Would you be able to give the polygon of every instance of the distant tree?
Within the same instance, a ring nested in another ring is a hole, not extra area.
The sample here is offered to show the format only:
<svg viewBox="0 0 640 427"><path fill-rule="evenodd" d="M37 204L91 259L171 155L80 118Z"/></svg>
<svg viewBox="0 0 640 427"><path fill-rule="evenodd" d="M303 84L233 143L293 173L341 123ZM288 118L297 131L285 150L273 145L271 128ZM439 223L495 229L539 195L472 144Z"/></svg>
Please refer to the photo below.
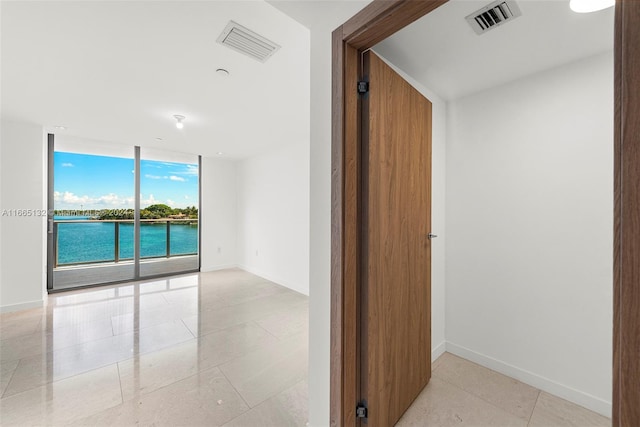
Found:
<svg viewBox="0 0 640 427"><path fill-rule="evenodd" d="M143 219L157 219L162 217L161 213L149 211L148 209L142 209L140 212L140 218Z"/></svg>
<svg viewBox="0 0 640 427"><path fill-rule="evenodd" d="M98 212L97 218L100 220L107 220L130 219L134 219L134 209L121 209L117 210L107 209L103 209Z"/></svg>
<svg viewBox="0 0 640 427"><path fill-rule="evenodd" d="M173 210L172 208L165 204L155 204L147 207L146 210L152 213L152 214L161 215L157 218L163 218L167 217L172 214Z"/></svg>
<svg viewBox="0 0 640 427"><path fill-rule="evenodd" d="M167 218L171 215L177 215L184 214L185 217L189 219L198 219L198 209L194 206L188 206L185 208L172 208L165 204L154 204L140 210L140 219L158 219ZM130 220L134 219L134 209L105 209L97 212L96 217L100 220Z"/></svg>
<svg viewBox="0 0 640 427"><path fill-rule="evenodd" d="M189 206L184 209L183 208L183 212L188 218L193 219L197 219L198 217L198 209L194 206L189 207Z"/></svg>

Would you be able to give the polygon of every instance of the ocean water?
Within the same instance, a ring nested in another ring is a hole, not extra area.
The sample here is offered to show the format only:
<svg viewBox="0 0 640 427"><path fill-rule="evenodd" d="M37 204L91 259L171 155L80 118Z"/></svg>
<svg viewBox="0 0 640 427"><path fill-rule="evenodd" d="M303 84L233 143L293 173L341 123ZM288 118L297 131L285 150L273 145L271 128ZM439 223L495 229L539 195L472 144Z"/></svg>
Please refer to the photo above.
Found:
<svg viewBox="0 0 640 427"><path fill-rule="evenodd" d="M88 222L86 223L58 223L58 265L78 263L114 261L115 223L111 222ZM141 223L140 234L141 258L161 257L166 255L166 224ZM172 223L170 230L170 252L172 256L190 254L196 254L198 249L198 226L180 223ZM133 259L133 223L120 223L119 238L120 243L119 252L120 260ZM54 219L87 219L80 217L56 217Z"/></svg>

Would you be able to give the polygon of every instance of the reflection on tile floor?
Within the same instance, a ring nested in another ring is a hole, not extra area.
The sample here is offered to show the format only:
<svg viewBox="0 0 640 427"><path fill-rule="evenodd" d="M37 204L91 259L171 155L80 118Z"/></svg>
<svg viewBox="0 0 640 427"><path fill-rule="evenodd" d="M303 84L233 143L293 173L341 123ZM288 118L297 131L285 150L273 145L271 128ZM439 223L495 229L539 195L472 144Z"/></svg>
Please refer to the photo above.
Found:
<svg viewBox="0 0 640 427"><path fill-rule="evenodd" d="M0 315L0 425L225 425L267 425L272 426L307 425L308 297L238 269L137 282L49 295L47 307Z"/></svg>
<svg viewBox="0 0 640 427"><path fill-rule="evenodd" d="M145 282L131 283L50 295L45 308L0 315L0 425L71 425L84 426L167 425L257 427L307 426L308 298L293 291L238 269L232 269ZM399 422L397 426L547 426L609 426L611 421L592 412L458 357L446 353L434 363L432 380Z"/></svg>

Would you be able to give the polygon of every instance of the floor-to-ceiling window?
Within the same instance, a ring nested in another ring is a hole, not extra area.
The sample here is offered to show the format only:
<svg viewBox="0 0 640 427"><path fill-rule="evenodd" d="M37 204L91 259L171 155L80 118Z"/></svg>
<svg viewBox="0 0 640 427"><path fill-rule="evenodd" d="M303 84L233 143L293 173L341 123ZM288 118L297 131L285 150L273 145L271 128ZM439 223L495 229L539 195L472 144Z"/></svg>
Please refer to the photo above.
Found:
<svg viewBox="0 0 640 427"><path fill-rule="evenodd" d="M49 166L49 206L51 215L49 219L49 289L61 289L199 270L199 156L92 142L67 137L55 140L51 136Z"/></svg>
<svg viewBox="0 0 640 427"><path fill-rule="evenodd" d="M140 149L140 277L151 276L179 271L186 271L198 269L199 191L198 179L199 175L198 156L172 153L142 148Z"/></svg>

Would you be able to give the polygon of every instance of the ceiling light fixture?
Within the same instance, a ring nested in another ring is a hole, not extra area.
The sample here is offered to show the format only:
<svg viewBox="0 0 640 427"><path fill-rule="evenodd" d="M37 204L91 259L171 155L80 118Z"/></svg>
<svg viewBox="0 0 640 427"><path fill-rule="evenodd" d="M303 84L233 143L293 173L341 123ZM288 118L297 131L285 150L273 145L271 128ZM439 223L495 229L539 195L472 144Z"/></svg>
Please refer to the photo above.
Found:
<svg viewBox="0 0 640 427"><path fill-rule="evenodd" d="M225 155L223 154L225 153L220 151L216 153L219 157L220 156Z"/></svg>
<svg viewBox="0 0 640 427"><path fill-rule="evenodd" d="M216 68L216 72L219 76L224 77L228 77L230 74L228 70L222 68L218 68L217 70Z"/></svg>
<svg viewBox="0 0 640 427"><path fill-rule="evenodd" d="M570 7L572 11L579 13L587 13L599 11L613 6L615 5L615 0L570 0Z"/></svg>
<svg viewBox="0 0 640 427"><path fill-rule="evenodd" d="M175 115L173 116L176 120L176 127L179 129L183 129L184 125L183 120L185 120L185 116L179 115Z"/></svg>
<svg viewBox="0 0 640 427"><path fill-rule="evenodd" d="M63 131L67 129L65 126L55 126L53 127L57 130L59 130Z"/></svg>

